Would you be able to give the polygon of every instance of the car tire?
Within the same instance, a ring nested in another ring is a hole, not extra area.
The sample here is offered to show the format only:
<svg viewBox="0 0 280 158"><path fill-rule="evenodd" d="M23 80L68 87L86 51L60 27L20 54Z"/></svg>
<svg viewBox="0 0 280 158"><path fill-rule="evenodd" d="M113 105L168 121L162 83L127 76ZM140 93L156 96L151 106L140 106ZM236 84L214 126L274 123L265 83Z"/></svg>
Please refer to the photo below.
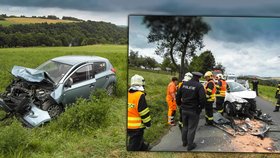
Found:
<svg viewBox="0 0 280 158"><path fill-rule="evenodd" d="M115 83L111 82L113 83L111 83L106 87L106 91L107 95L111 96L115 95L116 91L116 88Z"/></svg>
<svg viewBox="0 0 280 158"><path fill-rule="evenodd" d="M235 113L235 108L233 104L229 102L226 102L224 106L225 111L228 116L235 116L236 112Z"/></svg>
<svg viewBox="0 0 280 158"><path fill-rule="evenodd" d="M63 111L63 107L57 104L50 101L47 101L43 103L42 106L42 110L48 111L49 114L51 118L55 118L60 115Z"/></svg>

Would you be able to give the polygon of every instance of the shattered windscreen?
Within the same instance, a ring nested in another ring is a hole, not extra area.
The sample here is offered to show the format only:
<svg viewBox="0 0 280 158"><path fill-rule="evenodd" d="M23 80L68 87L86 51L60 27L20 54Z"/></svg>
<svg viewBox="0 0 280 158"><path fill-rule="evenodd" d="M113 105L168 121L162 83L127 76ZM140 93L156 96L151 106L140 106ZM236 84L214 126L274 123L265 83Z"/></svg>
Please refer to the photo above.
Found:
<svg viewBox="0 0 280 158"><path fill-rule="evenodd" d="M50 60L37 67L37 68L35 69L40 70L47 72L48 74L55 83L58 83L62 78L69 70L72 66L73 65L70 65L54 61Z"/></svg>
<svg viewBox="0 0 280 158"><path fill-rule="evenodd" d="M246 91L246 88L244 87L240 84L236 82L230 82L226 83L228 84L230 88L230 92L235 92Z"/></svg>

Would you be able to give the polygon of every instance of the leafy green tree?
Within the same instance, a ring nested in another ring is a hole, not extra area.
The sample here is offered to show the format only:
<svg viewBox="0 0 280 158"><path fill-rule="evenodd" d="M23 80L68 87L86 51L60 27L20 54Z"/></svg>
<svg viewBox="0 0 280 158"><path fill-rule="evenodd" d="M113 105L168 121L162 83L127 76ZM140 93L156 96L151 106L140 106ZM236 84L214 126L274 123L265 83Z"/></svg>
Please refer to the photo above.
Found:
<svg viewBox="0 0 280 158"><path fill-rule="evenodd" d="M221 70L222 74L224 74L225 70L225 68L222 64L218 62L215 66L214 69Z"/></svg>
<svg viewBox="0 0 280 158"><path fill-rule="evenodd" d="M191 63L190 64L190 71L198 71L204 74L204 73L208 71L212 71L215 65L215 59L211 51L208 50L202 53L198 56L194 56L192 59Z"/></svg>
<svg viewBox="0 0 280 158"><path fill-rule="evenodd" d="M190 58L195 55L195 50L200 49L204 46L203 43L203 36L208 33L210 29L209 25L203 21L201 17L194 17L172 16L146 16L143 21L150 30L148 37L149 42L157 43L157 47L156 54L161 55L165 55L170 57L172 62L179 72L179 79L182 79L185 73L186 69L186 65L185 63L186 59ZM178 65L175 60L176 57L179 57L181 60L181 66Z"/></svg>

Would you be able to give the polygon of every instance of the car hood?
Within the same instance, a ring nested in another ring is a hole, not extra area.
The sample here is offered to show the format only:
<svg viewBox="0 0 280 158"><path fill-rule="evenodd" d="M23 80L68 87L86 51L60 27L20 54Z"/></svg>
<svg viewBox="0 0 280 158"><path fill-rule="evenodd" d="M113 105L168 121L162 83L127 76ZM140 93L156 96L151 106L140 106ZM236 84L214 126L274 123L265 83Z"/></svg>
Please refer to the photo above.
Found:
<svg viewBox="0 0 280 158"><path fill-rule="evenodd" d="M230 94L236 97L247 99L252 99L256 98L256 92L254 91L241 91L239 92L230 92Z"/></svg>
<svg viewBox="0 0 280 158"><path fill-rule="evenodd" d="M19 78L23 79L30 82L44 82L42 81L46 80L51 83L54 84L54 82L49 76L47 72L40 70L34 69L18 66L14 66L12 69L11 73L16 77Z"/></svg>

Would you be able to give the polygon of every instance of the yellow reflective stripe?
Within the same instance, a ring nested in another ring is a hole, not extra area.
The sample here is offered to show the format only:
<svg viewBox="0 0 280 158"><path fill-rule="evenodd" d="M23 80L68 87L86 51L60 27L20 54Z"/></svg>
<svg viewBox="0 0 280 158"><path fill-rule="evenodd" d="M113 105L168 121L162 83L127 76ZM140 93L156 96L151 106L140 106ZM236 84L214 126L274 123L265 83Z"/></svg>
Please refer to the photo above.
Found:
<svg viewBox="0 0 280 158"><path fill-rule="evenodd" d="M146 117L148 118L142 119L143 123L147 123L148 122L152 119L151 118L150 116Z"/></svg>
<svg viewBox="0 0 280 158"><path fill-rule="evenodd" d="M137 121L142 119L139 117L128 117L128 121Z"/></svg>
<svg viewBox="0 0 280 158"><path fill-rule="evenodd" d="M217 111L220 113L224 112L223 111L223 109Z"/></svg>
<svg viewBox="0 0 280 158"><path fill-rule="evenodd" d="M280 90L278 87L277 90Z"/></svg>
<svg viewBox="0 0 280 158"><path fill-rule="evenodd" d="M128 123L128 127L140 127L142 123Z"/></svg>
<svg viewBox="0 0 280 158"><path fill-rule="evenodd" d="M207 88L208 93L209 92L211 92L213 91L209 88Z"/></svg>
<svg viewBox="0 0 280 158"><path fill-rule="evenodd" d="M143 116L149 112L149 108L147 108L145 109L140 112L139 111L140 116Z"/></svg>
<svg viewBox="0 0 280 158"><path fill-rule="evenodd" d="M206 114L205 117L209 120L213 120L213 117L208 117Z"/></svg>

